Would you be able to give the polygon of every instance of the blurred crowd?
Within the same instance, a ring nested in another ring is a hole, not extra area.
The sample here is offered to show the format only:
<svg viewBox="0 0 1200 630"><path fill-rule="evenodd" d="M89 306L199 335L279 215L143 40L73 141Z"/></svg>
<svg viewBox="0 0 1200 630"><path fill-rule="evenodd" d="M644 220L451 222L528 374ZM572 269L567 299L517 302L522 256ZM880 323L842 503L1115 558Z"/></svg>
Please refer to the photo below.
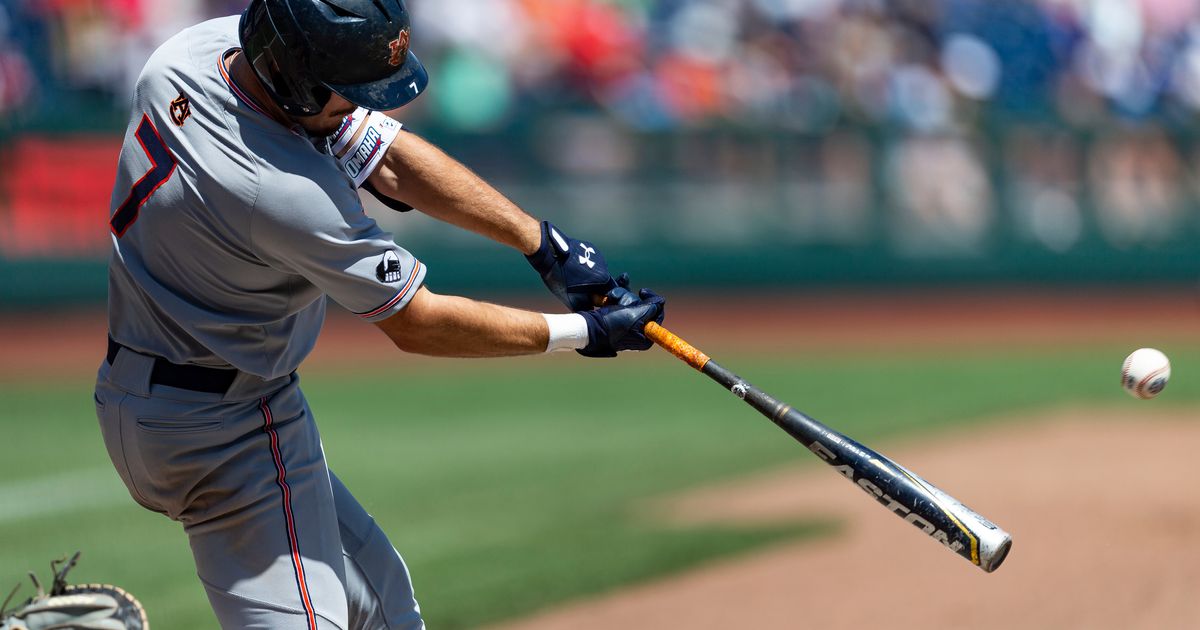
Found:
<svg viewBox="0 0 1200 630"><path fill-rule="evenodd" d="M657 233L657 238L720 248L772 239L793 244L856 248L878 242L904 257L955 256L967 261L1004 247L1077 253L1099 239L1116 248L1151 247L1191 238L1200 212L1200 124L1200 0L406 0L414 19L412 46L431 70L431 90L399 115L534 209L553 208L564 221L615 244ZM93 211L107 200L115 136L128 119L129 92L148 55L170 35L203 19L239 13L249 0L0 0L0 257L107 251L103 232L93 230ZM603 232L621 212L640 229ZM59 173L67 150L75 170L65 185Z"/></svg>
<svg viewBox="0 0 1200 630"><path fill-rule="evenodd" d="M1200 2L1186 0L408 0L414 19L413 46L432 69L434 90L411 114L459 130L484 130L513 125L547 110L603 110L632 129L660 130L730 123L823 132L845 121L897 125L917 131L935 131L975 122L982 115L1054 117L1081 126L1113 116L1184 121L1200 106ZM0 0L0 116L80 91L110 95L114 108L123 106L136 73L151 50L178 29L209 17L239 13L246 0Z"/></svg>
<svg viewBox="0 0 1200 630"><path fill-rule="evenodd" d="M974 120L979 114L1056 115L1069 122L1084 123L1108 113L1137 117L1171 116L1200 107L1200 3L1190 0L769 0L413 0L422 36L430 39L444 60L440 80L451 85L441 96L454 101L464 92L486 97L496 110L464 113L464 123L486 124L503 115L546 102L598 105L635 128L662 129L724 121L821 131L843 120L898 124L918 130L932 130Z"/></svg>

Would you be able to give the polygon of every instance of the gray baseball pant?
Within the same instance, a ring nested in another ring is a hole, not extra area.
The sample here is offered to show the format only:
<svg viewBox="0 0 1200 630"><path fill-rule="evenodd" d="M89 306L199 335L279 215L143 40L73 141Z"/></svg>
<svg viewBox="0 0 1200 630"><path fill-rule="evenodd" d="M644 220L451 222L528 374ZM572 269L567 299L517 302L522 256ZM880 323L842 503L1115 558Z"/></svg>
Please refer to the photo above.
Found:
<svg viewBox="0 0 1200 630"><path fill-rule="evenodd" d="M318 431L295 374L267 382L242 372L224 394L205 393L150 383L155 358L121 348L110 367L106 360L99 371L95 400L103 438L112 462L136 502L181 523L189 538L198 575L223 629L387 629L420 630L424 627L405 563L381 530L326 465Z"/></svg>

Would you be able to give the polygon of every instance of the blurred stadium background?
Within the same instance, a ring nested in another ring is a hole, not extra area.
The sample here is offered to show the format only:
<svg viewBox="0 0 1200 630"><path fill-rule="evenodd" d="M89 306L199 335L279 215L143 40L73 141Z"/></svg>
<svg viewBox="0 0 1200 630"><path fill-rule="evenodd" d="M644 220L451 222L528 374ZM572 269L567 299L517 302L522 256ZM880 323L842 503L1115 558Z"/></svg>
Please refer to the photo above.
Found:
<svg viewBox="0 0 1200 630"><path fill-rule="evenodd" d="M983 280L1033 282L1193 281L1200 274L1189 246L1198 234L1195 131L1200 99L1200 6L1188 0L897 1L841 0L413 0L415 46L433 71L434 90L396 116L471 165L527 207L605 245L611 255L665 284L704 286L749 282L771 286ZM126 120L129 90L147 54L170 33L208 17L236 13L245 3L234 0L1 0L0 10L0 253L4 303L99 300L107 238L95 227L109 196L114 153ZM381 212L379 218L423 250L443 287L515 287L507 255L435 224ZM497 265L464 264L464 247Z"/></svg>
<svg viewBox="0 0 1200 630"><path fill-rule="evenodd" d="M1115 382L1121 356L1139 345L1159 345L1174 358L1177 377L1161 402L1192 413L1200 388L1185 376L1200 368L1194 289L1200 277L1200 2L1181 0L407 0L414 17L413 48L431 69L431 90L395 116L475 169L530 211L601 244L610 261L671 296L754 293L753 320L729 298L704 322L711 299L677 300L668 323L753 381L863 440L886 439L1047 407L1100 405L1137 416ZM841 525L821 518L754 527L662 525L633 509L666 494L805 460L793 444L661 355L594 365L562 358L480 364L395 359L367 327L352 328L335 315L305 378L335 468L375 514L409 560L433 628L473 628L787 539L836 536ZM89 374L102 352L108 200L133 82L148 54L172 33L206 18L240 12L245 0L0 0L0 354L0 425L9 448L0 463L0 581L43 565L49 557L83 546L82 578L120 582L148 601L157 628L206 628L212 623L178 529L128 502L106 459L87 404ZM549 305L520 256L414 213L396 214L367 199L368 211L429 265L433 288ZM599 382L622 395L623 414L585 408L564 419L546 409L578 406Z"/></svg>

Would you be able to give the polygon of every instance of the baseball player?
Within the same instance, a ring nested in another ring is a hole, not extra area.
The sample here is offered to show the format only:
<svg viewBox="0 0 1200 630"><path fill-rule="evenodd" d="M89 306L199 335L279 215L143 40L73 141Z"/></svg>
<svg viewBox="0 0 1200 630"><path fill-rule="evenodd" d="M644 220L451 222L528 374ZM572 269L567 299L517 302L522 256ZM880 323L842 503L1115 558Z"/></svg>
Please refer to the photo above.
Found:
<svg viewBox="0 0 1200 630"><path fill-rule="evenodd" d="M325 315L326 296L381 329L400 349L429 355L471 357L519 355L573 349L591 358L650 347L641 327L663 318L664 300L650 291L630 292L627 277L615 282L596 248L530 217L462 166L382 113L401 107L425 91L428 75L410 49L409 17L402 0L253 0L243 15L207 21L175 35L151 56L137 82L111 203L108 353L99 371L95 399L105 446L134 501L182 523L212 608L223 628L423 628L403 559L325 462L318 430L299 387L297 367L313 347ZM547 285L575 313L541 314L434 293L422 286L428 269L364 213L356 188L363 187L400 209L414 208L522 251Z"/></svg>

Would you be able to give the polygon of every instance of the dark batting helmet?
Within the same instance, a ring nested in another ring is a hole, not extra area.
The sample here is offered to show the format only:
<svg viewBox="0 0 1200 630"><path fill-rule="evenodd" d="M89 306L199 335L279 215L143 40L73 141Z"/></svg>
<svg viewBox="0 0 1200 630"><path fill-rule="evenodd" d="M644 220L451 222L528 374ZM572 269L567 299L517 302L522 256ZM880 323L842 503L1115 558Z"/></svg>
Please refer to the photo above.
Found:
<svg viewBox="0 0 1200 630"><path fill-rule="evenodd" d="M327 103L332 91L359 106L374 110L396 109L415 99L427 86L429 76L409 47L410 17L402 0L254 0L242 15L239 31L242 48L257 76L275 101L290 116L310 116L319 113Z"/></svg>

